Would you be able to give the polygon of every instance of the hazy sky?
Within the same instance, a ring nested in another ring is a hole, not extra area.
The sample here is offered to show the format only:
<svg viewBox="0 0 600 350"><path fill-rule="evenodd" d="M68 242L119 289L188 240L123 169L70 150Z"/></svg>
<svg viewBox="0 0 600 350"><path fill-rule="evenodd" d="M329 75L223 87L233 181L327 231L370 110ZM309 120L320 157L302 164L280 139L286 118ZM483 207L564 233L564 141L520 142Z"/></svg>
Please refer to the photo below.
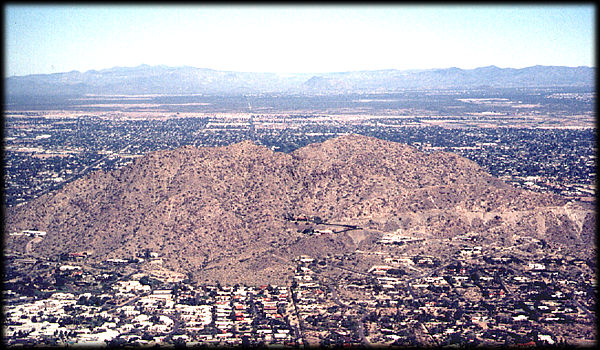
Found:
<svg viewBox="0 0 600 350"><path fill-rule="evenodd" d="M140 64L178 66L184 65L222 70L261 72L328 72L385 69L417 69L457 67L467 69L490 65L519 68L535 65L595 66L594 49L594 6L542 5L538 6L494 5L410 6L406 5L356 6L205 6L195 5L111 6L45 5L21 6L5 5L5 76L110 68L116 66L136 66Z"/></svg>

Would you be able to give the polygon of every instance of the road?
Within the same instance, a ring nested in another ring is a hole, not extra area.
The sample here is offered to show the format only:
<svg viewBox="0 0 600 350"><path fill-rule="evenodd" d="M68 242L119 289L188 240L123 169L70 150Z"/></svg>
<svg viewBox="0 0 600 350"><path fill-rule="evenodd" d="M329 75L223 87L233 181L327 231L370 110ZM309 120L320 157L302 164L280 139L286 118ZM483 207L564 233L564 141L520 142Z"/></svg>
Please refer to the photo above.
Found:
<svg viewBox="0 0 600 350"><path fill-rule="evenodd" d="M332 297L333 301L339 306L345 309L345 310L352 309L352 306L346 304L341 301L338 294L337 288L337 284L333 278L328 277L324 276L320 276L323 278L319 281L324 285L327 286L330 291L331 289ZM367 315L363 307L360 307L359 314L363 315L361 318L357 320L358 328L358 334L361 340L361 343L366 346L370 346L372 344L368 340L365 335L364 328L364 320ZM329 279L331 282L325 282L325 278Z"/></svg>
<svg viewBox="0 0 600 350"><path fill-rule="evenodd" d="M305 335L304 321L302 319L296 304L296 303L293 296L292 298L292 302L296 313L296 316L298 320L300 335L302 342L303 347L307 347L308 345ZM292 296L294 295L294 290L290 289Z"/></svg>
<svg viewBox="0 0 600 350"><path fill-rule="evenodd" d="M362 344L366 346L370 346L371 344L368 340L365 335L364 328L364 320L367 316L367 314L365 313L363 308L361 306L361 311L359 312L364 314L363 315L358 322L358 330L359 336L361 339Z"/></svg>
<svg viewBox="0 0 600 350"><path fill-rule="evenodd" d="M33 245L38 243L42 241L44 239L41 237L35 237L26 244L25 251L26 254L31 254L33 249Z"/></svg>
<svg viewBox="0 0 600 350"><path fill-rule="evenodd" d="M138 295L120 303L121 304L116 305L113 307L107 310L108 311L109 311L125 306L134 302L145 296L149 295L149 293L145 293L141 295Z"/></svg>
<svg viewBox="0 0 600 350"><path fill-rule="evenodd" d="M594 320L596 319L596 315L591 313L588 308L581 304L578 300L572 299L570 300L580 309L586 313L586 315L591 319L589 320Z"/></svg>
<svg viewBox="0 0 600 350"><path fill-rule="evenodd" d="M419 275L411 278L406 281L406 285L410 295L415 301L417 298L410 283L411 282L418 279L430 276L446 267L446 265L443 265L426 272L423 272ZM359 335L363 344L368 346L370 344L364 334L364 318L367 316L363 316L359 321L359 327L358 329ZM338 266L335 266L336 268L372 278L372 274L361 272ZM430 333L427 327L422 323L422 328L432 341L434 344L439 346L438 341ZM334 302L345 305L341 303L337 297L337 291L332 287L332 295L334 299Z"/></svg>

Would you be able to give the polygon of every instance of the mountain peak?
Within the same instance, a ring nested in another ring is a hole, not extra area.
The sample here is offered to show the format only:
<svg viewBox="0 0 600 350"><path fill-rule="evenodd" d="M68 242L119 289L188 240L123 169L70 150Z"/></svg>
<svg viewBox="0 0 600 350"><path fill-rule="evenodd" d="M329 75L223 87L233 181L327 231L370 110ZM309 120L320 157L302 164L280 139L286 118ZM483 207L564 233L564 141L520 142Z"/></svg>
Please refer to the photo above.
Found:
<svg viewBox="0 0 600 350"><path fill-rule="evenodd" d="M249 139L247 139L242 141L241 141L237 143L231 145L236 145L240 147L245 147L243 148L259 146L257 143Z"/></svg>
<svg viewBox="0 0 600 350"><path fill-rule="evenodd" d="M247 139L240 142L235 143L225 147L227 148L225 149L236 151L266 151L270 150L267 147L260 145L255 142L251 140Z"/></svg>
<svg viewBox="0 0 600 350"><path fill-rule="evenodd" d="M351 159L357 156L364 155L385 153L385 150L392 150L401 152L414 151L417 150L408 145L379 139L375 137L356 134L345 134L327 140L321 143L312 144L294 151L294 154L300 157L305 158L321 157L333 159Z"/></svg>
<svg viewBox="0 0 600 350"><path fill-rule="evenodd" d="M286 154L274 151L266 146L258 144L251 140L245 140L220 148L224 153L230 156L241 159L252 159L256 160L261 159L261 162L268 163L283 156L287 156Z"/></svg>
<svg viewBox="0 0 600 350"><path fill-rule="evenodd" d="M334 143L376 143L384 140L382 140L372 136L368 136L359 134L350 133L348 134L343 134L325 141L325 142ZM395 144L401 145L399 142Z"/></svg>

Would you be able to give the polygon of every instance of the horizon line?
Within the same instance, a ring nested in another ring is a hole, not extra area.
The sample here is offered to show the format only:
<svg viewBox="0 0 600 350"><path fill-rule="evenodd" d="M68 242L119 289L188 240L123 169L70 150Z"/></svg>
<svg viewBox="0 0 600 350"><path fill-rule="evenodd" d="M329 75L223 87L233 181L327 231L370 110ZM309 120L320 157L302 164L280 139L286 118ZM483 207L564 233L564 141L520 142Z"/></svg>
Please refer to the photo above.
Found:
<svg viewBox="0 0 600 350"><path fill-rule="evenodd" d="M309 75L346 73L357 72L397 71L426 71L452 69L467 70L474 70L484 68L513 69L517 70L538 67L554 67L577 68L590 68L595 69L595 66L580 65L578 66L552 65L542 65L540 64L518 68L512 67L501 67L494 65L479 66L474 68L462 68L454 66L450 67L424 68L409 68L405 69L393 68L369 69L363 69L339 71L313 72L279 72L257 71L231 70L202 67L198 67L187 65L172 66L164 64L151 65L143 63L135 66L115 66L107 68L85 70L85 71L76 70L48 73L34 73L22 75L17 75L5 76L5 79L19 77L46 75L73 73L78 73L83 74L91 72L99 72L116 69L133 69L143 67L156 68L154 67L175 68L188 68L209 70L225 72L247 73L266 74L291 75Z"/></svg>

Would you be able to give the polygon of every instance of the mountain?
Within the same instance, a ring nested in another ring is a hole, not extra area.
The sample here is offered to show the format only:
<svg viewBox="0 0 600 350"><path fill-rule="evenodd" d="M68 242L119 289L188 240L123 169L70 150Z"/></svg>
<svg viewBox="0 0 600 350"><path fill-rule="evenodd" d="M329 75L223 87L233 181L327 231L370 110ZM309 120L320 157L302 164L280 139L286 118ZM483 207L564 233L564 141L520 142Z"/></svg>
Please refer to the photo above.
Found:
<svg viewBox="0 0 600 350"><path fill-rule="evenodd" d="M586 67L538 66L516 69L491 66L465 70L457 68L418 70L393 70L360 71L317 74L285 74L223 71L185 66L181 67L155 66L142 65L130 68L117 67L98 71L92 70L83 73L76 71L63 73L16 76L4 78L7 96L39 96L101 94L105 95L124 94L231 94L280 93L325 94L360 92L393 92L405 89L474 88L483 86L498 87L532 87L565 86L593 87L595 82L595 68Z"/></svg>
<svg viewBox="0 0 600 350"><path fill-rule="evenodd" d="M97 71L60 73L43 75L31 75L20 77L10 77L5 80L8 95L57 95L108 94L177 94L210 93L240 94L283 88L292 81L293 77L280 78L277 74L269 73L249 73L222 71L189 67L175 67L142 65L137 67L128 68L118 67Z"/></svg>
<svg viewBox="0 0 600 350"><path fill-rule="evenodd" d="M97 171L24 205L6 209L5 240L7 251L27 252L47 257L86 250L93 251L89 259L99 261L109 258L131 258L147 249L161 254L164 268L190 274L199 281L243 282L251 284L282 281L292 273L290 260L303 253L318 256L367 248L383 233L400 229L404 234L420 237L451 237L468 232L509 242L520 236L530 236L577 250L592 249L595 225L593 209L573 204L558 196L535 193L515 188L490 175L473 162L453 154L441 152L426 154L410 146L365 136L346 135L301 148L289 154L276 152L248 141L228 146L195 148L190 146L150 153L128 166L109 172ZM319 216L324 222L359 226L356 230L321 236L311 236L301 233L309 224L287 220L291 217ZM29 237L11 236L7 233L26 229L47 231L40 243L32 244Z"/></svg>

